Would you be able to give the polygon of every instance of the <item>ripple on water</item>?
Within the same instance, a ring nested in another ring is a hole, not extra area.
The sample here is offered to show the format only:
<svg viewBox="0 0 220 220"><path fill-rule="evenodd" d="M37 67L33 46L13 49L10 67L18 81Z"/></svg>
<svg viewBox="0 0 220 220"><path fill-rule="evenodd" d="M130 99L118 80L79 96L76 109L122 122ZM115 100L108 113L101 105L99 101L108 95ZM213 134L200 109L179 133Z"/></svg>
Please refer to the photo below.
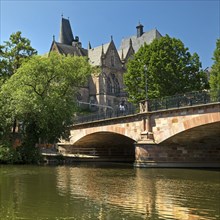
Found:
<svg viewBox="0 0 220 220"><path fill-rule="evenodd" d="M220 177L218 173L214 172L203 172L195 170L161 169L139 169L120 167L73 167L69 166L51 167L6 167L3 170L0 166L0 187L1 192L0 203L0 219L42 219L110 219L148 219L152 220L157 219L177 219L181 220L218 219L220 213L219 209L220 203L219 199L220 195Z"/></svg>

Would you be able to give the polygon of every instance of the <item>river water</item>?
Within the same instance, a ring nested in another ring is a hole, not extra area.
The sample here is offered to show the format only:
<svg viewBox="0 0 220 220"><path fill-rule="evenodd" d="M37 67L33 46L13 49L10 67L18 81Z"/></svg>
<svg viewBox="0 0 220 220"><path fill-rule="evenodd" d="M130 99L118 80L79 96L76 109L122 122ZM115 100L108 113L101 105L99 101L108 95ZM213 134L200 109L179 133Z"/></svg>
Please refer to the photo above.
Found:
<svg viewBox="0 0 220 220"><path fill-rule="evenodd" d="M117 165L113 164L109 165L88 163L69 166L16 166L0 165L0 220L22 220L26 219L31 220L46 220L75 219L79 220L96 219L100 220L147 219L151 220L160 219L199 220L220 219L220 171L214 170L178 169L141 169L126 165Z"/></svg>

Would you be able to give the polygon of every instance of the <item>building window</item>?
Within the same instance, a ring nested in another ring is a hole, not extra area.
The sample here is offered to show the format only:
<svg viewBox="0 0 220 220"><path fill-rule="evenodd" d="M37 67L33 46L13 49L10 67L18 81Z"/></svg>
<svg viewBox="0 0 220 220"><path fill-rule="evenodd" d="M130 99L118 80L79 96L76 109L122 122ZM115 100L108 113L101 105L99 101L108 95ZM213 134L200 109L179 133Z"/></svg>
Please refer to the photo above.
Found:
<svg viewBox="0 0 220 220"><path fill-rule="evenodd" d="M115 94L119 94L120 92L120 88L119 83L117 79L118 78L114 78L114 92Z"/></svg>
<svg viewBox="0 0 220 220"><path fill-rule="evenodd" d="M111 94L112 92L112 86L110 77L107 77L107 94Z"/></svg>
<svg viewBox="0 0 220 220"><path fill-rule="evenodd" d="M112 75L111 73L110 77L107 77L107 93L110 94L118 95L120 92L120 86L118 80L113 73Z"/></svg>

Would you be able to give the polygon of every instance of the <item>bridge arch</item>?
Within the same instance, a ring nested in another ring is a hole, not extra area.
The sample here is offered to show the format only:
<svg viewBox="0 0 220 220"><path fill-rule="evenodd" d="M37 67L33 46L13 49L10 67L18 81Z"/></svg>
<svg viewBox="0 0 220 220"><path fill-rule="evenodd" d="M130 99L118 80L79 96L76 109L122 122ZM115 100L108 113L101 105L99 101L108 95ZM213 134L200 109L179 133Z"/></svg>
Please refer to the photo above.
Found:
<svg viewBox="0 0 220 220"><path fill-rule="evenodd" d="M111 161L130 162L134 162L135 158L135 153L134 142L136 141L122 134L116 133L117 132L113 132L99 131L101 132L96 132L85 135L72 144L72 151L71 153L85 154L86 155L95 156L97 160Z"/></svg>
<svg viewBox="0 0 220 220"><path fill-rule="evenodd" d="M169 122L169 126L162 126L159 128L159 132L155 131L155 140L159 145L159 143L170 142L171 140L176 142L180 138L186 140L184 141L191 140L193 136L195 140L196 139L200 139L204 137L212 136L213 134L217 137L216 135L220 134L220 112L212 112L214 113L204 114L194 116L179 118L171 118L171 121Z"/></svg>
<svg viewBox="0 0 220 220"><path fill-rule="evenodd" d="M71 130L70 138L70 142L73 144L74 144L81 139L89 135L93 135L97 133L104 133L108 132L108 133L121 135L121 137L126 137L133 140L133 143L138 141L140 138L140 132L138 132L136 128L132 128L131 130L132 125L131 127L132 121L130 124L126 123L121 123L109 125L103 125L88 127L85 130L84 128L80 129Z"/></svg>
<svg viewBox="0 0 220 220"><path fill-rule="evenodd" d="M215 146L220 145L220 142L218 137L220 136L220 122L212 122L214 123L209 123L188 129L188 130L178 133L174 135L162 142L162 144L166 144L170 143L175 144L190 145L192 146L196 144L201 144L207 146Z"/></svg>

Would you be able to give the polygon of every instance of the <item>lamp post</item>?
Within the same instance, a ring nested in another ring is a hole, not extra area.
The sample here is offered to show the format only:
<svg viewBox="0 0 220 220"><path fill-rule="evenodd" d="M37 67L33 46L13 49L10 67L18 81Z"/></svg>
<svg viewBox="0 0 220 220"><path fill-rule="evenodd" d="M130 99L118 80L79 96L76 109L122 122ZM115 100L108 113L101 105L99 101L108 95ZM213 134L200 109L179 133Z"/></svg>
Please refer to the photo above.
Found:
<svg viewBox="0 0 220 220"><path fill-rule="evenodd" d="M146 119L145 120L145 129L147 136L148 141L151 140L152 140L152 128L150 114L148 114ZM147 112L149 111L148 94L148 89L147 74L147 66L145 63L144 67L145 81L145 94L146 98L145 105L145 111Z"/></svg>
<svg viewBox="0 0 220 220"><path fill-rule="evenodd" d="M148 92L147 79L147 67L145 63L144 67L145 81L145 88L146 102L148 98Z"/></svg>
<svg viewBox="0 0 220 220"><path fill-rule="evenodd" d="M145 63L144 68L145 82L145 95L146 99L145 104L145 111L148 112L148 89L147 74L147 66Z"/></svg>

